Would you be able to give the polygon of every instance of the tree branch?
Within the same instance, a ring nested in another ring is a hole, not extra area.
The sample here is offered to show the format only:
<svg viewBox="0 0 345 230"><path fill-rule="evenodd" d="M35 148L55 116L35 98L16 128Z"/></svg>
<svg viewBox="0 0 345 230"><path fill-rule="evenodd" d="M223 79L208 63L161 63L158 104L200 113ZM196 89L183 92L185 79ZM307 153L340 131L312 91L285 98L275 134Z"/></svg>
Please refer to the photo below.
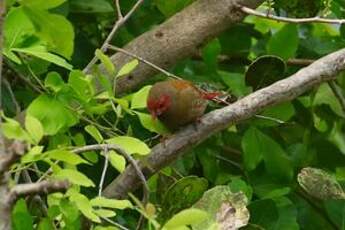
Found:
<svg viewBox="0 0 345 230"><path fill-rule="evenodd" d="M63 180L65 181L45 181L33 183L24 184L20 184L13 187L10 191L9 198L10 196L10 202L12 203L14 202L21 197L27 196L27 195L48 194L60 191L65 191L69 188L70 184L67 180Z"/></svg>
<svg viewBox="0 0 345 230"><path fill-rule="evenodd" d="M164 69L166 69L174 65L179 61L194 55L201 46L224 31L232 25L242 20L245 14L238 10L238 4L245 5L252 8L256 8L264 0L197 0L180 12L176 14L160 25L136 38L124 47L123 49L159 66ZM129 75L116 80L116 94L121 95L135 89L142 85L146 80L154 75L158 71L142 63ZM118 70L132 58L122 53L117 53L110 58ZM99 90L103 87L98 82L97 87Z"/></svg>
<svg viewBox="0 0 345 230"><path fill-rule="evenodd" d="M278 21L290 23L295 23L299 24L306 23L318 23L337 24L341 24L345 23L345 19L338 19L322 18L318 17L304 18L291 18L283 17L265 13L262 13L251 8L246 7L244 6L240 6L240 10L245 13L249 15L253 15L259 17Z"/></svg>
<svg viewBox="0 0 345 230"><path fill-rule="evenodd" d="M107 48L107 47L117 31L132 15L136 10L144 1L145 0L137 0L137 1L128 13L124 16L122 16L120 8L119 2L120 1L116 0L115 4L116 6L118 15L118 19L114 25L111 31L106 39L103 43L100 49L104 52L106 52ZM84 72L89 72L92 66L96 63L97 59L95 56L93 58L87 66L85 67Z"/></svg>
<svg viewBox="0 0 345 230"><path fill-rule="evenodd" d="M345 69L345 48L319 59L291 76L275 83L267 87L254 92L238 101L221 109L215 110L203 116L200 123L187 126L186 128L176 133L163 144L159 144L153 147L149 156L141 161L139 165L144 173L148 177L155 173L178 158L186 149L198 144L213 134L241 121L249 118L266 108L295 98L312 87L326 81L334 79L339 72ZM124 197L139 186L140 182L132 166L128 166L125 171L112 182L104 191L104 196L120 198Z"/></svg>

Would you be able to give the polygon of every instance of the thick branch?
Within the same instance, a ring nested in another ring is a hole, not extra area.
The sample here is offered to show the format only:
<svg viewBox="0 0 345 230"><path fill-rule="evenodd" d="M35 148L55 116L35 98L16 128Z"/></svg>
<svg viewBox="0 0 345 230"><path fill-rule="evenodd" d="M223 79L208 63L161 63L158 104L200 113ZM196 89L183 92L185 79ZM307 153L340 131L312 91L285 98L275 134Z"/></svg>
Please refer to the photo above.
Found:
<svg viewBox="0 0 345 230"><path fill-rule="evenodd" d="M215 110L203 116L199 124L191 125L180 131L162 144L156 145L152 150L150 155L145 159L140 162L141 169L148 177L175 160L187 149L198 144L213 134L226 128L233 124L251 117L262 110L273 105L287 101L295 98L312 87L326 81L334 79L339 72L345 69L345 48L326 56L316 61L289 77L257 91L232 104L221 109ZM105 189L104 194L109 197L122 197L126 196L128 192L132 191L140 185L140 181L137 176L133 167L128 166L125 171L117 178Z"/></svg>
<svg viewBox="0 0 345 230"><path fill-rule="evenodd" d="M137 55L165 69L174 65L179 61L194 55L201 46L211 39L215 37L232 25L242 20L245 15L238 8L238 3L255 9L264 0L198 0L160 25L138 37L124 47L128 51ZM153 76L157 71L142 63L130 75L116 80L116 92L121 95L138 87L147 79ZM123 53L117 53L110 58L118 69L132 59Z"/></svg>
<svg viewBox="0 0 345 230"><path fill-rule="evenodd" d="M67 180L63 180L65 181L44 181L35 183L21 184L14 186L10 191L10 202L15 202L18 198L23 197L28 195L47 194L48 194L60 191L65 191L69 188L70 184Z"/></svg>

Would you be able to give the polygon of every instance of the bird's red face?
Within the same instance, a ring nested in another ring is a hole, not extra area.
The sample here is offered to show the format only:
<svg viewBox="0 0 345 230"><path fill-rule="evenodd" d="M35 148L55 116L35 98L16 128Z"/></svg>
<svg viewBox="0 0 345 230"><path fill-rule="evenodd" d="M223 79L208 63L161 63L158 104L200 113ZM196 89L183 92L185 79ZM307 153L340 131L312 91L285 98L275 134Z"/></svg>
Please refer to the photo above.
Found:
<svg viewBox="0 0 345 230"><path fill-rule="evenodd" d="M149 98L147 102L147 108L148 110L151 114L154 119L161 115L163 113L169 108L171 104L171 100L170 96L166 95L162 95L157 99L151 99Z"/></svg>

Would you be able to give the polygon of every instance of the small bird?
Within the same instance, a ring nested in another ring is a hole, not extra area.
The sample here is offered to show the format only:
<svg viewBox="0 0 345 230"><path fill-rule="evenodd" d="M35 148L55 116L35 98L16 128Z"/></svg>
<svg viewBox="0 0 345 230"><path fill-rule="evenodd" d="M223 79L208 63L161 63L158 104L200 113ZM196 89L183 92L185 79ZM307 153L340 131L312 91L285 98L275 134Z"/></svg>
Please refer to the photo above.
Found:
<svg viewBox="0 0 345 230"><path fill-rule="evenodd" d="M200 90L190 82L185 80L178 80L174 79L155 83L152 87L149 92L147 100L147 109L151 114L153 119L157 118L172 131L176 131L181 127L198 120L204 113L207 106L207 100L211 100L219 94L217 93L207 93Z"/></svg>

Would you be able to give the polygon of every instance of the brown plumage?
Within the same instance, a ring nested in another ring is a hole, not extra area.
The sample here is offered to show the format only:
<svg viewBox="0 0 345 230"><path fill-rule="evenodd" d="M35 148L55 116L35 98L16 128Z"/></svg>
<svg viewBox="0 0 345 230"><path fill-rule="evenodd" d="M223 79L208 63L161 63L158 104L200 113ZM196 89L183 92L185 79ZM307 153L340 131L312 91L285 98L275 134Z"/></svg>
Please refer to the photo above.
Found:
<svg viewBox="0 0 345 230"><path fill-rule="evenodd" d="M203 115L207 105L207 99L211 99L212 95L206 94L201 91L189 81L181 80L169 80L155 83L150 90L147 101L147 107L153 118L157 118L163 122L171 131L174 131L181 127L193 122Z"/></svg>

